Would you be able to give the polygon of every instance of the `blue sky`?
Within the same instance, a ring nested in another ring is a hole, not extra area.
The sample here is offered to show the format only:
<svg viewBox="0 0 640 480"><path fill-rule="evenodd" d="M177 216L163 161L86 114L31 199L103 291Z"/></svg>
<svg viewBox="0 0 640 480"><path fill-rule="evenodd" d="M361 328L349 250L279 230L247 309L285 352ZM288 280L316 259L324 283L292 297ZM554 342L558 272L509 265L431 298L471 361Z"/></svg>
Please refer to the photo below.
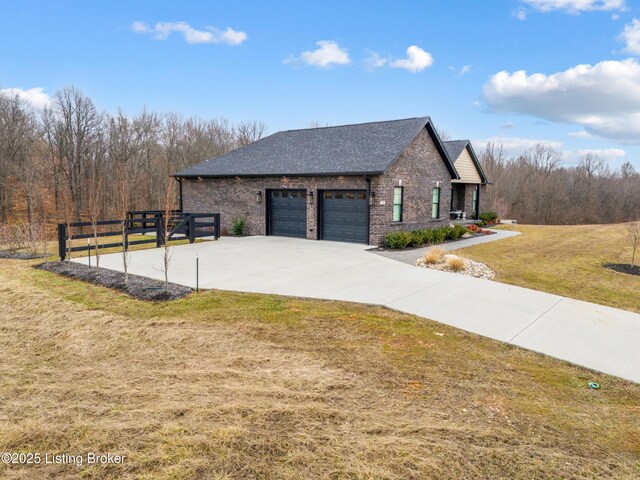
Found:
<svg viewBox="0 0 640 480"><path fill-rule="evenodd" d="M307 127L313 122L330 125L429 115L440 128L456 138L471 138L479 151L489 138L503 143L514 154L541 139L565 151L568 164L587 151L596 151L615 168L628 159L640 170L640 21L640 4L630 0L376 1L295 2L291 1L196 2L52 1L4 1L0 21L0 89L15 89L39 105L63 86L74 84L93 99L98 107L112 113L119 107L132 115L144 108L233 121L264 120L270 131Z"/></svg>

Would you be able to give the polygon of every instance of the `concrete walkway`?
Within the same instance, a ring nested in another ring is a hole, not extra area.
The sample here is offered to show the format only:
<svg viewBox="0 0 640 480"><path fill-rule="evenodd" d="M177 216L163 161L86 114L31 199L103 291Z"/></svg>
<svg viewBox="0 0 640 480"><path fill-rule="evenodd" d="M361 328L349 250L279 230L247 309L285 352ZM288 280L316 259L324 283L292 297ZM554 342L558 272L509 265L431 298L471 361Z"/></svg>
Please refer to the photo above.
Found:
<svg viewBox="0 0 640 480"><path fill-rule="evenodd" d="M640 315L506 284L413 266L368 251L365 245L275 237L254 237L234 238L226 237L216 242L206 242L174 247L169 275L172 282L195 287L196 256L200 263L200 287L227 290L296 296L382 305L536 351L640 383ZM130 273L161 279L162 249L150 249L130 253ZM101 256L101 266L122 271L122 261L120 253ZM413 262L421 254L413 251Z"/></svg>

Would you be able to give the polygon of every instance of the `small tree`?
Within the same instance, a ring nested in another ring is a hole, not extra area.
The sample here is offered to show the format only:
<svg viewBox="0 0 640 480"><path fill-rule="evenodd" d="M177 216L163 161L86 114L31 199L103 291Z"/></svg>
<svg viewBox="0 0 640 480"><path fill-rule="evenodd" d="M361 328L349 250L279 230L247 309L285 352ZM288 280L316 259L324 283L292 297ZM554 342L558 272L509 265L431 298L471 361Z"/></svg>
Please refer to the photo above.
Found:
<svg viewBox="0 0 640 480"><path fill-rule="evenodd" d="M64 222L66 226L66 230L67 236L71 237L71 225L75 209L73 200L71 195L68 189L63 189L60 195L61 206L64 217ZM66 242L66 257L67 261L70 261L72 250L72 241L70 240Z"/></svg>
<svg viewBox="0 0 640 480"><path fill-rule="evenodd" d="M124 285L128 287L128 269L130 257L128 253L127 237L128 233L128 222L127 216L130 200L130 195L129 184L126 172L123 165L120 165L118 170L117 181L117 210L120 217L120 226L122 237L122 253L124 277Z"/></svg>
<svg viewBox="0 0 640 480"><path fill-rule="evenodd" d="M632 251L631 266L635 268L635 260L636 252L640 243L640 221L636 221L628 224L626 228L627 232L627 240L631 247Z"/></svg>
<svg viewBox="0 0 640 480"><path fill-rule="evenodd" d="M162 269L165 279L165 294L168 295L169 285L168 270L169 270L172 253L172 248L170 247L169 240L170 230L172 226L172 216L175 209L176 195L176 191L175 184L169 179L166 185L163 199L162 210L163 214L162 219L163 224L162 229L164 233L163 244L163 264Z"/></svg>
<svg viewBox="0 0 640 480"><path fill-rule="evenodd" d="M99 247L98 222L102 208L103 192L103 180L100 173L93 171L90 180L90 191L88 192L87 205L87 213L92 227L93 239L95 249L96 267L98 271L99 269L100 254Z"/></svg>

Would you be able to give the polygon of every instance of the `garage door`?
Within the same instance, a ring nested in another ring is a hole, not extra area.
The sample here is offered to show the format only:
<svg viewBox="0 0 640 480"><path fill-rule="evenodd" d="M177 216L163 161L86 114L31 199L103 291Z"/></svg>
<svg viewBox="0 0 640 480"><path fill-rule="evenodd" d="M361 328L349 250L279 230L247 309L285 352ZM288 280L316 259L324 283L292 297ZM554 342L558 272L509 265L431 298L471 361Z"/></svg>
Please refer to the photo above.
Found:
<svg viewBox="0 0 640 480"><path fill-rule="evenodd" d="M274 190L270 192L269 218L270 224L269 231L270 235L286 236L306 238L307 218L306 190Z"/></svg>
<svg viewBox="0 0 640 480"><path fill-rule="evenodd" d="M321 220L321 239L359 243L366 243L368 239L367 232L367 225L368 205L366 191L362 190L339 190L335 191L324 191L321 197L322 201Z"/></svg>

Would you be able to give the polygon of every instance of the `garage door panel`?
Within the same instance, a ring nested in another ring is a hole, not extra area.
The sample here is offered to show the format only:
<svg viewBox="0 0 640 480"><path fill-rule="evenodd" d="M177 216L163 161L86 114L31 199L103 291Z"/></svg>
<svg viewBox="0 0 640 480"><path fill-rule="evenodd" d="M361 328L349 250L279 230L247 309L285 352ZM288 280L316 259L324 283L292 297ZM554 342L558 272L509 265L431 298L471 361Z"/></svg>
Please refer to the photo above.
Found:
<svg viewBox="0 0 640 480"><path fill-rule="evenodd" d="M322 227L322 239L326 240L345 241L359 243L366 243L367 239L367 225L368 205L365 191L354 190L352 191L325 191L321 197L323 203L321 223Z"/></svg>
<svg viewBox="0 0 640 480"><path fill-rule="evenodd" d="M305 238L306 236L307 218L306 191L276 190L270 192L270 235L287 236Z"/></svg>

